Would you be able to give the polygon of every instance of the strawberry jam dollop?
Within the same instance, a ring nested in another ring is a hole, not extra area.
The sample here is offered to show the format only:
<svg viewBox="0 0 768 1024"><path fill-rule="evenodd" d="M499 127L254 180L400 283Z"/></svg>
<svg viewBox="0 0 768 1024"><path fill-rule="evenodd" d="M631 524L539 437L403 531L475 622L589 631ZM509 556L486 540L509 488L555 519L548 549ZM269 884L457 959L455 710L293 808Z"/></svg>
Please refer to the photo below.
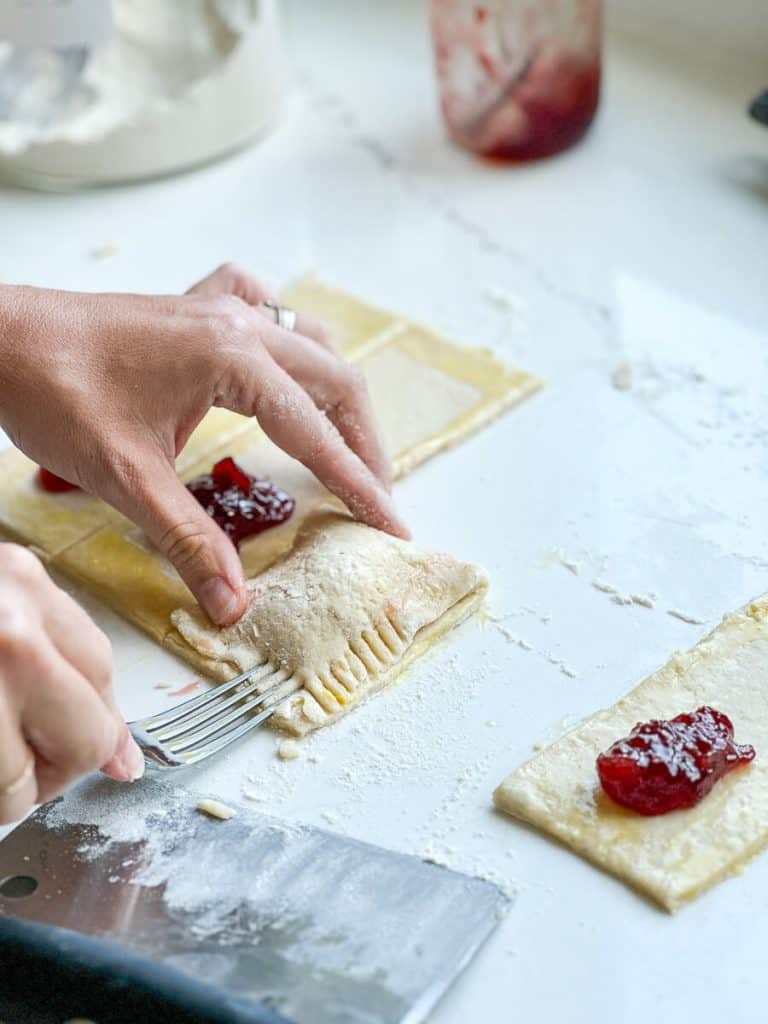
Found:
<svg viewBox="0 0 768 1024"><path fill-rule="evenodd" d="M230 538L237 547L248 538L287 521L294 512L295 500L268 481L251 476L238 466L232 458L228 457L216 463L210 473L195 478L186 487Z"/></svg>
<svg viewBox="0 0 768 1024"><path fill-rule="evenodd" d="M69 482L50 471L40 466L37 475L37 484L45 491L51 493L63 493L79 489L78 486Z"/></svg>
<svg viewBox="0 0 768 1024"><path fill-rule="evenodd" d="M735 743L733 724L726 714L707 706L703 706L692 712L682 714L668 721L656 720L636 725L629 736L615 743L597 758L597 770L603 790L615 802L642 815L653 816L694 806L710 791L718 780L734 769L753 760L756 752L751 745Z"/></svg>

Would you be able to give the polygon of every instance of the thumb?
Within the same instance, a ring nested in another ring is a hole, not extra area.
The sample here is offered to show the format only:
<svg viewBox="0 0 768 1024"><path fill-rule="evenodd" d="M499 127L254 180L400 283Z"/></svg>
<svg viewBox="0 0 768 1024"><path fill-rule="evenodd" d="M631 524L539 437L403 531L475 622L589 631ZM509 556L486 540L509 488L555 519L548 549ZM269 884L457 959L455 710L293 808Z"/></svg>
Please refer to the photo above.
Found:
<svg viewBox="0 0 768 1024"><path fill-rule="evenodd" d="M128 727L121 717L120 722L119 737L112 757L101 768L102 772L117 781L131 782L136 781L144 775L145 765L143 754L133 738Z"/></svg>
<svg viewBox="0 0 768 1024"><path fill-rule="evenodd" d="M143 529L150 539L171 562L211 619L218 625L228 625L238 620L245 609L247 598L246 586L242 566L236 550L227 536L190 493L177 476L173 465L160 455L145 461L133 485L115 498L113 504Z"/></svg>

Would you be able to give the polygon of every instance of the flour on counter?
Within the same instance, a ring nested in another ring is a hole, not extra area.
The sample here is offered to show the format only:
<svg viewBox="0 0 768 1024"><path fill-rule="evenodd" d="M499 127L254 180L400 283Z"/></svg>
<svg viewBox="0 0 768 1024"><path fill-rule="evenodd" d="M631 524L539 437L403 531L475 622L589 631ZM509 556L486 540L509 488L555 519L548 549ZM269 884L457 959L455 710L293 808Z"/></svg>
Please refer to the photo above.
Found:
<svg viewBox="0 0 768 1024"><path fill-rule="evenodd" d="M258 802L263 802L266 798L265 794L261 791L252 788L247 782L243 782L241 786L241 792L243 797L249 801Z"/></svg>
<svg viewBox="0 0 768 1024"><path fill-rule="evenodd" d="M92 248L90 254L91 259L98 261L106 260L117 254L119 251L119 246L114 243L106 243Z"/></svg>
<svg viewBox="0 0 768 1024"><path fill-rule="evenodd" d="M627 594L622 594L618 588L611 584L599 578L596 578L591 581L591 586L595 589L609 596L612 602L620 606L629 606L634 605L650 609L654 609L657 595L651 592L644 594L632 592Z"/></svg>
<svg viewBox="0 0 768 1024"><path fill-rule="evenodd" d="M591 584L592 587L597 590L610 595L615 595L619 593L618 589L609 583L599 579L594 579Z"/></svg>
<svg viewBox="0 0 768 1024"><path fill-rule="evenodd" d="M514 644L524 650L529 651L533 650L533 646L528 642L518 636L504 626L497 622L493 624L500 634L508 641Z"/></svg>
<svg viewBox="0 0 768 1024"><path fill-rule="evenodd" d="M543 658L550 664L558 668L561 673L570 678L577 678L577 673L560 658L546 651L542 651L534 647L534 645L518 636L497 622L493 622L495 627L507 641L525 651L533 653Z"/></svg>
<svg viewBox="0 0 768 1024"><path fill-rule="evenodd" d="M569 678L577 678L578 676L577 672L570 667L564 660L550 653L546 653L544 656L549 663L558 668L562 674Z"/></svg>
<svg viewBox="0 0 768 1024"><path fill-rule="evenodd" d="M284 761L297 760L301 755L301 750L300 746L295 740L289 739L283 739L278 742L277 751L277 756Z"/></svg>
<svg viewBox="0 0 768 1024"><path fill-rule="evenodd" d="M632 389L634 376L632 365L627 362L622 362L616 367L611 376L611 381L614 388L622 391L626 391Z"/></svg>
<svg viewBox="0 0 768 1024"><path fill-rule="evenodd" d="M705 620L699 618L677 609L668 609L667 612L668 615L688 624L695 625L705 625Z"/></svg>
<svg viewBox="0 0 768 1024"><path fill-rule="evenodd" d="M483 289L483 297L492 305L517 319L522 319L525 313L525 304L521 297L503 288L490 286Z"/></svg>

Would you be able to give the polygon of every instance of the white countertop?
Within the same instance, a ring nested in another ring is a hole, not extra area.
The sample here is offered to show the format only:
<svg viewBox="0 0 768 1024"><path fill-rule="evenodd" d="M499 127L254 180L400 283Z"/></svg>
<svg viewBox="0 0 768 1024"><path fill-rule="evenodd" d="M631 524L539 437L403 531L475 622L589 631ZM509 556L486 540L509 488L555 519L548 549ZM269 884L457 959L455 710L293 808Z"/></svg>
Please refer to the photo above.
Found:
<svg viewBox="0 0 768 1024"><path fill-rule="evenodd" d="M444 143L436 109L425 19L420 4L295 3L289 25L299 81L284 127L258 149L201 172L147 186L65 197L0 190L0 279L69 288L178 291L225 259L237 260L280 283L306 269L439 328L463 342L486 344L546 379L547 389L455 452L435 459L398 487L398 499L419 540L485 564L492 576L491 610L528 651L492 624L468 624L391 691L306 744L311 761L277 762L274 737L265 734L187 781L197 788L238 800L246 774L266 799L254 806L408 851L430 852L455 866L502 879L517 898L507 919L433 1016L434 1023L553 1021L741 1020L764 1001L764 952L768 938L768 856L672 919L575 856L492 811L491 792L502 777L566 724L614 700L677 649L689 646L727 611L768 588L768 465L768 134L744 116L746 100L764 83L747 61L701 48L687 57L668 34L663 49L614 32L609 40L604 106L586 142L558 159L515 169L487 167ZM120 702L129 718L169 704L157 681L189 681L190 671L86 597L85 603L114 639ZM657 595L655 607L619 606L590 585L597 576L628 593ZM610 373L625 360L635 369L632 390L615 390ZM111 260L93 261L89 252L108 242L120 247ZM692 626L666 613L677 608L706 624Z"/></svg>

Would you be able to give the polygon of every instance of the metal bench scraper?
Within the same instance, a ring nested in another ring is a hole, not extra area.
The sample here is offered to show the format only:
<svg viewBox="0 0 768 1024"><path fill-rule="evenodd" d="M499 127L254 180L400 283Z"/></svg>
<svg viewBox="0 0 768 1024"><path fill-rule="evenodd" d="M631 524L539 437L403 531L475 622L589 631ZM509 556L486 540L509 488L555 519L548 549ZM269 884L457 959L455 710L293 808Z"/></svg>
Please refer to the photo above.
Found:
<svg viewBox="0 0 768 1024"><path fill-rule="evenodd" d="M227 997L299 1024L414 1024L424 1018L502 918L510 902L493 883L309 826L289 824L241 808L227 821L209 819L197 810L197 795L151 778L129 788L100 778L87 780L58 801L40 809L0 843L0 925L35 922L94 937L154 960L165 971L191 977Z"/></svg>

